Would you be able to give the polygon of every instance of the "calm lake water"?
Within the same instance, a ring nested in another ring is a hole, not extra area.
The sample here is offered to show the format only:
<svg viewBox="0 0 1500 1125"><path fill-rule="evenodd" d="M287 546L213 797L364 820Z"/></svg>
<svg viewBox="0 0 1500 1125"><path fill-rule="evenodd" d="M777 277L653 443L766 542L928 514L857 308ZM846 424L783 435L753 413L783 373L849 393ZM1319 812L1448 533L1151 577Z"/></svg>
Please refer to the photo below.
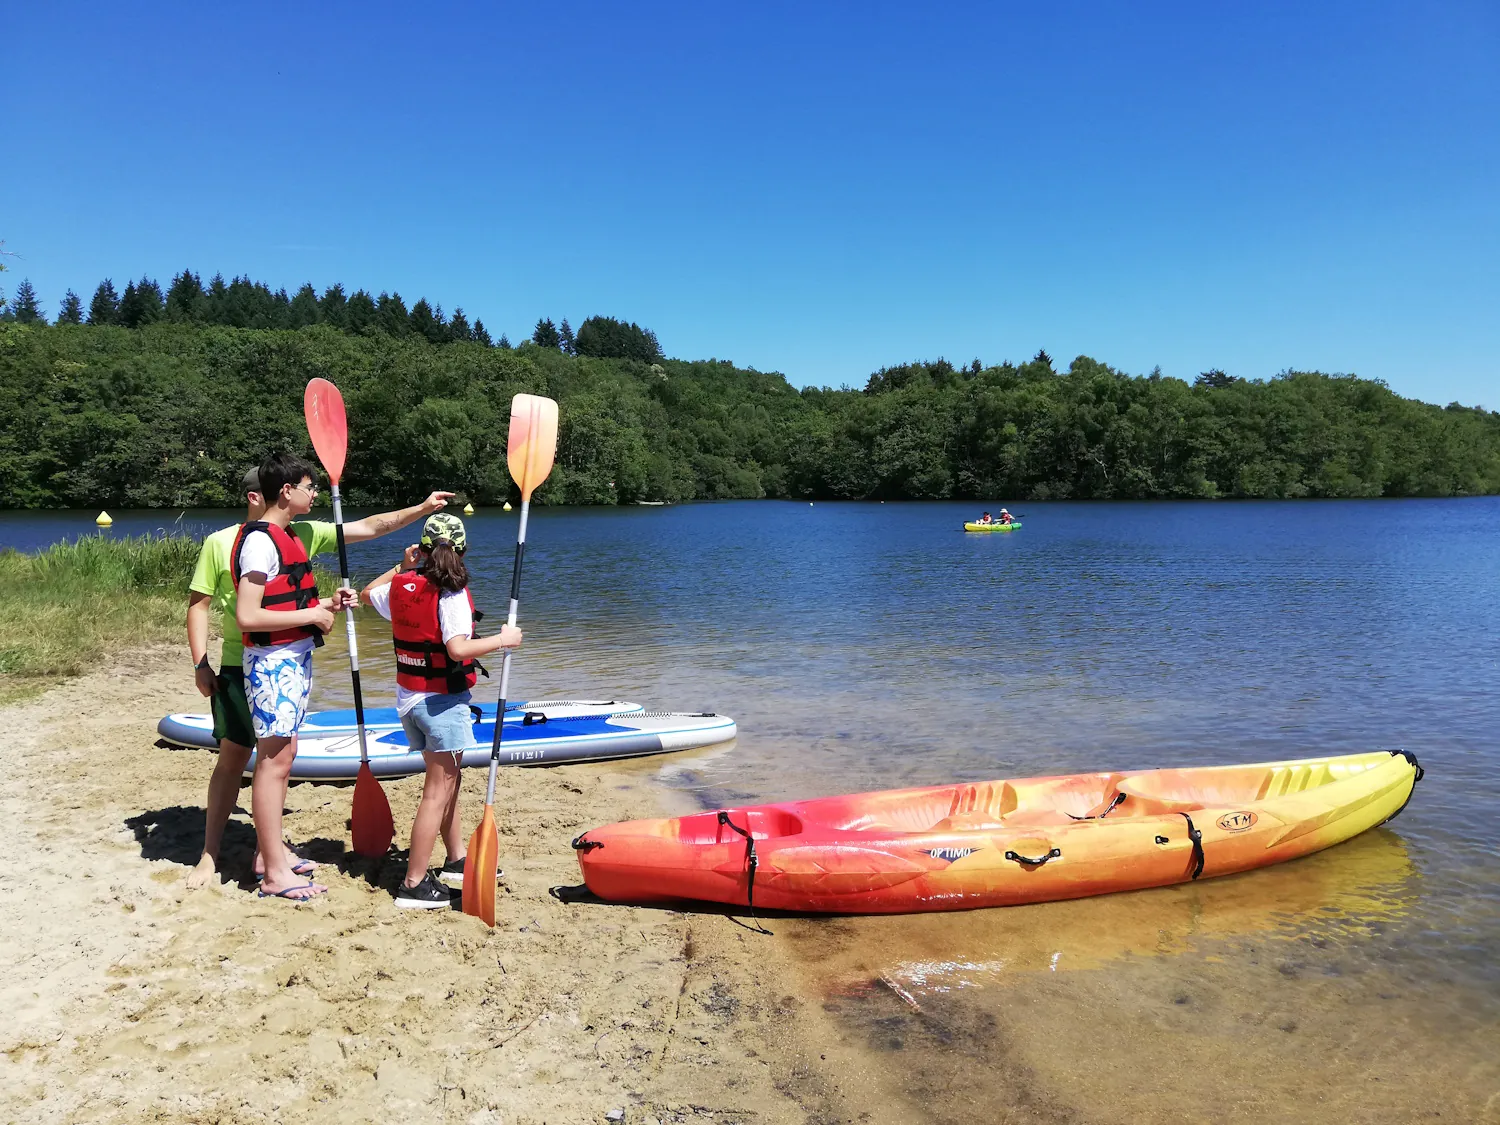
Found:
<svg viewBox="0 0 1500 1125"><path fill-rule="evenodd" d="M1340 848L1272 870L1170 890L964 916L781 922L855 1050L902 1053L901 1072L941 1074L956 1041L985 1065L1000 1066L994 1041L1037 1082L1075 1090L1055 1120L1131 1119L1129 1087L1078 1095L1079 1079L1113 1056L1122 1074L1152 1061L1085 1038L1063 1017L1087 1003L1099 1035L1133 1036L1118 1014L1155 996L1164 1008L1145 1022L1217 1076L1287 1066L1380 1069L1405 1050L1401 1081L1387 1079L1384 1104L1348 1096L1349 1120L1387 1120L1428 1104L1456 1113L1497 1113L1500 988L1500 498L1447 501L1015 505L1025 526L1011 535L964 535L973 505L730 503L663 508L538 510L532 514L520 618L528 640L513 672L516 698L576 693L734 715L742 733L727 749L639 763L672 803L718 804L934 783L1112 768L1228 763L1402 747L1417 753L1428 775L1399 819ZM488 510L468 519L476 602L502 615L516 517ZM0 542L28 549L91 529L92 513L0 513ZM361 623L366 683L390 696L389 634L371 620ZM340 629L320 656L322 705L347 699ZM355 548L352 563L362 581L397 559L395 539ZM1021 997L1058 1051L1034 1047L1012 1024ZM114 535L164 526L163 513L115 513ZM1215 1110L1185 1101L1183 1114L1229 1120L1249 1110L1225 1094ZM931 1120L965 1119L936 1086L921 1095ZM1296 1087L1259 1108L1273 1119L1298 1120ZM188 513L179 526L196 533L234 521L235 513ZM1040 1102L1021 1120L1053 1120Z"/></svg>

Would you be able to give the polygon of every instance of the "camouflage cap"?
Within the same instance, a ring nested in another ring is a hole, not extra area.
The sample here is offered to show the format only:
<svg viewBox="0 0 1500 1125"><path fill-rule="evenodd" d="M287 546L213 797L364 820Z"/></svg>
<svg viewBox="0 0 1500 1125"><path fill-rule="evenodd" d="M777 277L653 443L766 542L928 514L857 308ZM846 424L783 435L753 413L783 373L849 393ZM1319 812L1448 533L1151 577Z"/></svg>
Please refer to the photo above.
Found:
<svg viewBox="0 0 1500 1125"><path fill-rule="evenodd" d="M429 550L442 540L446 540L457 552L462 553L466 550L466 536L464 524L458 516L445 512L438 512L428 517L424 525L420 541L421 546Z"/></svg>

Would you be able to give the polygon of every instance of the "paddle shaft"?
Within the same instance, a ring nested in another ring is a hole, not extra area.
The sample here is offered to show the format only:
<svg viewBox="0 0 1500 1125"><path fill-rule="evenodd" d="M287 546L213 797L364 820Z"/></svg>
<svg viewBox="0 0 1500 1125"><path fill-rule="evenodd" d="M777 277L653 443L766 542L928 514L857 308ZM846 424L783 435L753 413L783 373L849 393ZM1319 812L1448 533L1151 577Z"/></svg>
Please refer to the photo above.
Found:
<svg viewBox="0 0 1500 1125"><path fill-rule="evenodd" d="M506 648L503 653L499 689L499 700L492 744L492 751L487 788L486 806L492 805L500 756L508 689L508 679L513 649ZM507 624L513 628L517 622L520 582L522 571L529 510L529 499L523 499L520 510L517 541L508 611Z"/></svg>
<svg viewBox="0 0 1500 1125"><path fill-rule="evenodd" d="M346 633L359 744L362 764L368 761L366 734L355 625L352 605L346 611ZM346 588L350 586L348 561L339 487L337 483L331 483L331 494L340 567L341 586Z"/></svg>

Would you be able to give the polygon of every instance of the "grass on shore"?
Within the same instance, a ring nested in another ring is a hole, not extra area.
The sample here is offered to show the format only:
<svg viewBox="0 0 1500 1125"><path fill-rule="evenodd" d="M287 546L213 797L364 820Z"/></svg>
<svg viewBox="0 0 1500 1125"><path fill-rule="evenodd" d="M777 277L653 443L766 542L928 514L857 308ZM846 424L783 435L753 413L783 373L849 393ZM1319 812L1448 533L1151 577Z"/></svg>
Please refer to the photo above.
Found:
<svg viewBox="0 0 1500 1125"><path fill-rule="evenodd" d="M93 534L28 555L9 548L0 552L0 705L44 691L60 680L80 674L119 651L162 642L184 643L188 586L201 544L189 536L163 534L158 536L120 537Z"/></svg>

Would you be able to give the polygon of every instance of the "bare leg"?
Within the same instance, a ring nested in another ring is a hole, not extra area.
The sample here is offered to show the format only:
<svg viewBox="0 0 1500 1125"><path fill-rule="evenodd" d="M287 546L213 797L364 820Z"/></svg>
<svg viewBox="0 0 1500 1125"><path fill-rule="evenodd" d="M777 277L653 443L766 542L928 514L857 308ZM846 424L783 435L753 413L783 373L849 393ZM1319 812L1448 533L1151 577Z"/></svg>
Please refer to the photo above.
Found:
<svg viewBox="0 0 1500 1125"><path fill-rule="evenodd" d="M426 768L423 791L412 830L406 885L415 887L423 879L428 869L440 827L445 831L456 800L459 777L459 770L452 754L444 751L423 751Z"/></svg>
<svg viewBox="0 0 1500 1125"><path fill-rule="evenodd" d="M265 876L262 887L263 893L272 894L302 886L307 881L294 874L283 837L282 819L289 778L296 752L293 739L273 737L258 740L258 758L252 782L252 812L260 853L265 862ZM289 897L308 898L326 892L327 888L313 883L308 889Z"/></svg>
<svg viewBox="0 0 1500 1125"><path fill-rule="evenodd" d="M227 739L222 739L216 764L209 783L207 798L203 852L197 864L187 877L186 883L187 889L196 889L207 884L217 872L222 839L229 817L236 805L243 774L252 752L251 748L242 746Z"/></svg>
<svg viewBox="0 0 1500 1125"><path fill-rule="evenodd" d="M461 832L461 822L459 812L459 799L462 782L462 771L455 765L455 775L452 787L450 800L442 826L442 835L449 863L465 860L466 855L466 842ZM453 755L444 754L451 762Z"/></svg>

